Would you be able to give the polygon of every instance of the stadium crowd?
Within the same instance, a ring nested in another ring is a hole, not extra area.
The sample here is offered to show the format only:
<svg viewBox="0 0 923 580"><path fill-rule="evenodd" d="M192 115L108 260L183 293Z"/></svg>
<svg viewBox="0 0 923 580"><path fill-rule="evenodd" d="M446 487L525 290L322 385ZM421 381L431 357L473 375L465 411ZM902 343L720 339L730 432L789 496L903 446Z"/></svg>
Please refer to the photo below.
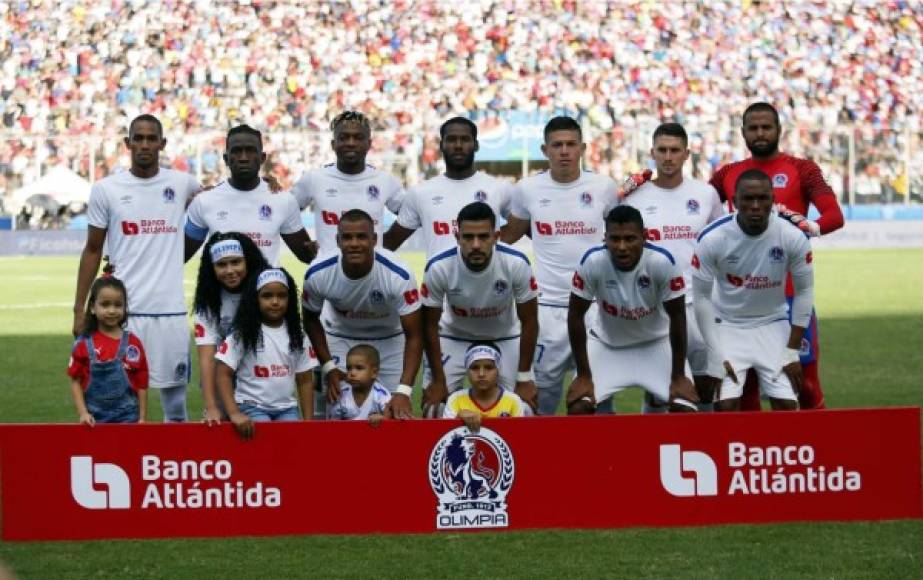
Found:
<svg viewBox="0 0 923 580"><path fill-rule="evenodd" d="M412 183L420 180L417 170L438 159L435 130L449 114L465 113L474 118L514 111L538 111L546 118L561 110L581 120L589 141L588 166L618 177L638 168L635 146L646 152L648 135L661 120L676 119L690 130L693 174L707 179L715 168L744 154L732 113L758 97L776 103L789 130L783 149L817 160L842 196L847 145L835 132L855 121L857 184L868 201L888 200L914 186L906 170L907 137L918 143L921 131L923 4L898 0L760 2L755 0L574 2L569 0L482 0L458 3L398 0L357 0L325 3L104 0L15 1L0 3L0 189L9 192L60 162L95 180L129 163L119 140L128 120L145 111L161 118L172 143L166 160L174 168L199 174L203 183L213 183L222 170L223 131L242 121L266 131L276 176L286 185L327 158L325 129L335 113L345 109L361 110L374 120L377 139L373 159ZM923 163L923 147L917 146L912 158Z"/></svg>

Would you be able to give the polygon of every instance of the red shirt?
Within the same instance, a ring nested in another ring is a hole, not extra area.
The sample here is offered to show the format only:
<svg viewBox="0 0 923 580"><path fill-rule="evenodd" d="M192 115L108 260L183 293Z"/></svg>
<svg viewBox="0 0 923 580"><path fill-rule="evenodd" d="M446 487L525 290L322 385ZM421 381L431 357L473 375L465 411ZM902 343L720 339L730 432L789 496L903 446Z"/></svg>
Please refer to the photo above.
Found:
<svg viewBox="0 0 923 580"><path fill-rule="evenodd" d="M135 391L148 388L148 367L143 346L138 337L133 334L129 334L128 344L123 362L131 387ZM67 370L67 375L74 379L79 380L83 390L87 389L89 377L89 357L86 340L81 337L75 342ZM109 337L97 330L92 336L97 360L103 362L113 359L117 353L120 340Z"/></svg>
<svg viewBox="0 0 923 580"><path fill-rule="evenodd" d="M776 203L784 204L788 209L807 216L809 207L812 203L818 210L820 214L817 222L823 235L843 227L844 218L833 191L826 182L818 166L812 161L795 157L781 153L768 160L752 158L724 165L712 177L710 184L715 187L722 199L728 202L730 211L733 211L733 197L737 178L745 171L751 169L759 169L768 174L772 182Z"/></svg>

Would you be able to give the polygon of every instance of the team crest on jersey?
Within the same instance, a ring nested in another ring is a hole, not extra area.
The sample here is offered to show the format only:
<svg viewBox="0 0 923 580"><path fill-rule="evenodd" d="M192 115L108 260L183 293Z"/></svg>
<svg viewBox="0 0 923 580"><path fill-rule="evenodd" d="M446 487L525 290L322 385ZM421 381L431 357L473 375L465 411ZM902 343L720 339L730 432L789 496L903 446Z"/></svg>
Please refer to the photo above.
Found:
<svg viewBox="0 0 923 580"><path fill-rule="evenodd" d="M436 523L438 529L501 528L509 526L508 507L505 499L513 484L515 468L513 457L508 444L494 431L483 427L476 433L472 433L465 427L458 427L445 434L434 446L429 462L429 481L438 501Z"/></svg>
<svg viewBox="0 0 923 580"><path fill-rule="evenodd" d="M781 262L784 257L784 252L782 248L778 246L775 246L770 249L769 254L770 259L774 262Z"/></svg>
<svg viewBox="0 0 923 580"><path fill-rule="evenodd" d="M508 287L508 283L504 280L497 280L494 284L494 290L497 295L501 295L507 291Z"/></svg>
<svg viewBox="0 0 923 580"><path fill-rule="evenodd" d="M474 195L474 197L475 201L482 202L486 202L487 198L487 194L486 192L482 190L478 190Z"/></svg>
<svg viewBox="0 0 923 580"><path fill-rule="evenodd" d="M376 305L380 305L384 303L384 294L379 289L375 289L370 292L370 302Z"/></svg>
<svg viewBox="0 0 923 580"><path fill-rule="evenodd" d="M651 281L650 277L645 274L643 274L638 278L637 283L640 289L648 289L651 285Z"/></svg>
<svg viewBox="0 0 923 580"><path fill-rule="evenodd" d="M588 191L584 191L586 192L581 193L579 199L582 206L586 207L591 205L593 201L592 195Z"/></svg>
<svg viewBox="0 0 923 580"><path fill-rule="evenodd" d="M378 187L374 185L369 185L367 192L368 197L370 201L375 201L379 199L380 195L380 191Z"/></svg>
<svg viewBox="0 0 923 580"><path fill-rule="evenodd" d="M138 347L134 345L129 345L126 350L125 359L129 362L138 362L140 359L140 351Z"/></svg>
<svg viewBox="0 0 923 580"><path fill-rule="evenodd" d="M700 205L697 199L689 199L686 204L687 214L692 215L698 215L700 212Z"/></svg>
<svg viewBox="0 0 923 580"><path fill-rule="evenodd" d="M272 213L272 208L267 204L262 204L259 209L259 216L261 220L267 220L271 219Z"/></svg>
<svg viewBox="0 0 923 580"><path fill-rule="evenodd" d="M169 203L173 203L175 200L175 190L169 186L164 189L163 194L163 198L164 202Z"/></svg>
<svg viewBox="0 0 923 580"><path fill-rule="evenodd" d="M175 380L179 381L183 381L187 380L187 372L188 368L187 363L183 361L178 363L175 368Z"/></svg>
<svg viewBox="0 0 923 580"><path fill-rule="evenodd" d="M788 183L788 176L782 172L777 174L773 175L772 179L773 187L776 188L785 188Z"/></svg>

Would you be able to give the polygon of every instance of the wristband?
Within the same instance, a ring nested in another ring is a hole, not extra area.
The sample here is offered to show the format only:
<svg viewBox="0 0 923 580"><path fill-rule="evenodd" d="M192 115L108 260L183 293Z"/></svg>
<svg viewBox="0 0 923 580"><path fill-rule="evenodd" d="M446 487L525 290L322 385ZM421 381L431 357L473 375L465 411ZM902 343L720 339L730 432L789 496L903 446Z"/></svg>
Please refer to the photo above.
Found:
<svg viewBox="0 0 923 580"><path fill-rule="evenodd" d="M326 375L330 372L336 368L336 362L332 359L324 363L321 367L321 371L322 375Z"/></svg>
<svg viewBox="0 0 923 580"><path fill-rule="evenodd" d="M782 368L792 363L799 362L800 360L800 353L799 349L794 349L786 347L782 355Z"/></svg>
<svg viewBox="0 0 923 580"><path fill-rule="evenodd" d="M395 390L395 394L398 394L406 396L409 398L412 397L413 391L413 387L404 384L400 384Z"/></svg>
<svg viewBox="0 0 923 580"><path fill-rule="evenodd" d="M535 378L534 371L530 370L525 372L521 371L517 372L516 382L525 382L530 381L534 382Z"/></svg>

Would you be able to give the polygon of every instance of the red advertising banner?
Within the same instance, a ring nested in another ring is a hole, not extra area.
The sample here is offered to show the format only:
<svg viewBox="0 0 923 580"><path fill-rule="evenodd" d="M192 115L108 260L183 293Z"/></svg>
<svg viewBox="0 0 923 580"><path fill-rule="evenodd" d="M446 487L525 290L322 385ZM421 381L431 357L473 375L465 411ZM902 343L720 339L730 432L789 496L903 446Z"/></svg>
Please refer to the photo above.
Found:
<svg viewBox="0 0 923 580"><path fill-rule="evenodd" d="M867 520L923 517L919 408L894 409L742 414L568 417L490 420L474 435L454 420L387 422L376 429L363 422L318 422L259 424L253 441L240 441L230 425L209 428L202 425L0 425L0 494L3 540L25 540L305 534L429 532L464 529L609 528L629 526L674 526L819 520Z"/></svg>

